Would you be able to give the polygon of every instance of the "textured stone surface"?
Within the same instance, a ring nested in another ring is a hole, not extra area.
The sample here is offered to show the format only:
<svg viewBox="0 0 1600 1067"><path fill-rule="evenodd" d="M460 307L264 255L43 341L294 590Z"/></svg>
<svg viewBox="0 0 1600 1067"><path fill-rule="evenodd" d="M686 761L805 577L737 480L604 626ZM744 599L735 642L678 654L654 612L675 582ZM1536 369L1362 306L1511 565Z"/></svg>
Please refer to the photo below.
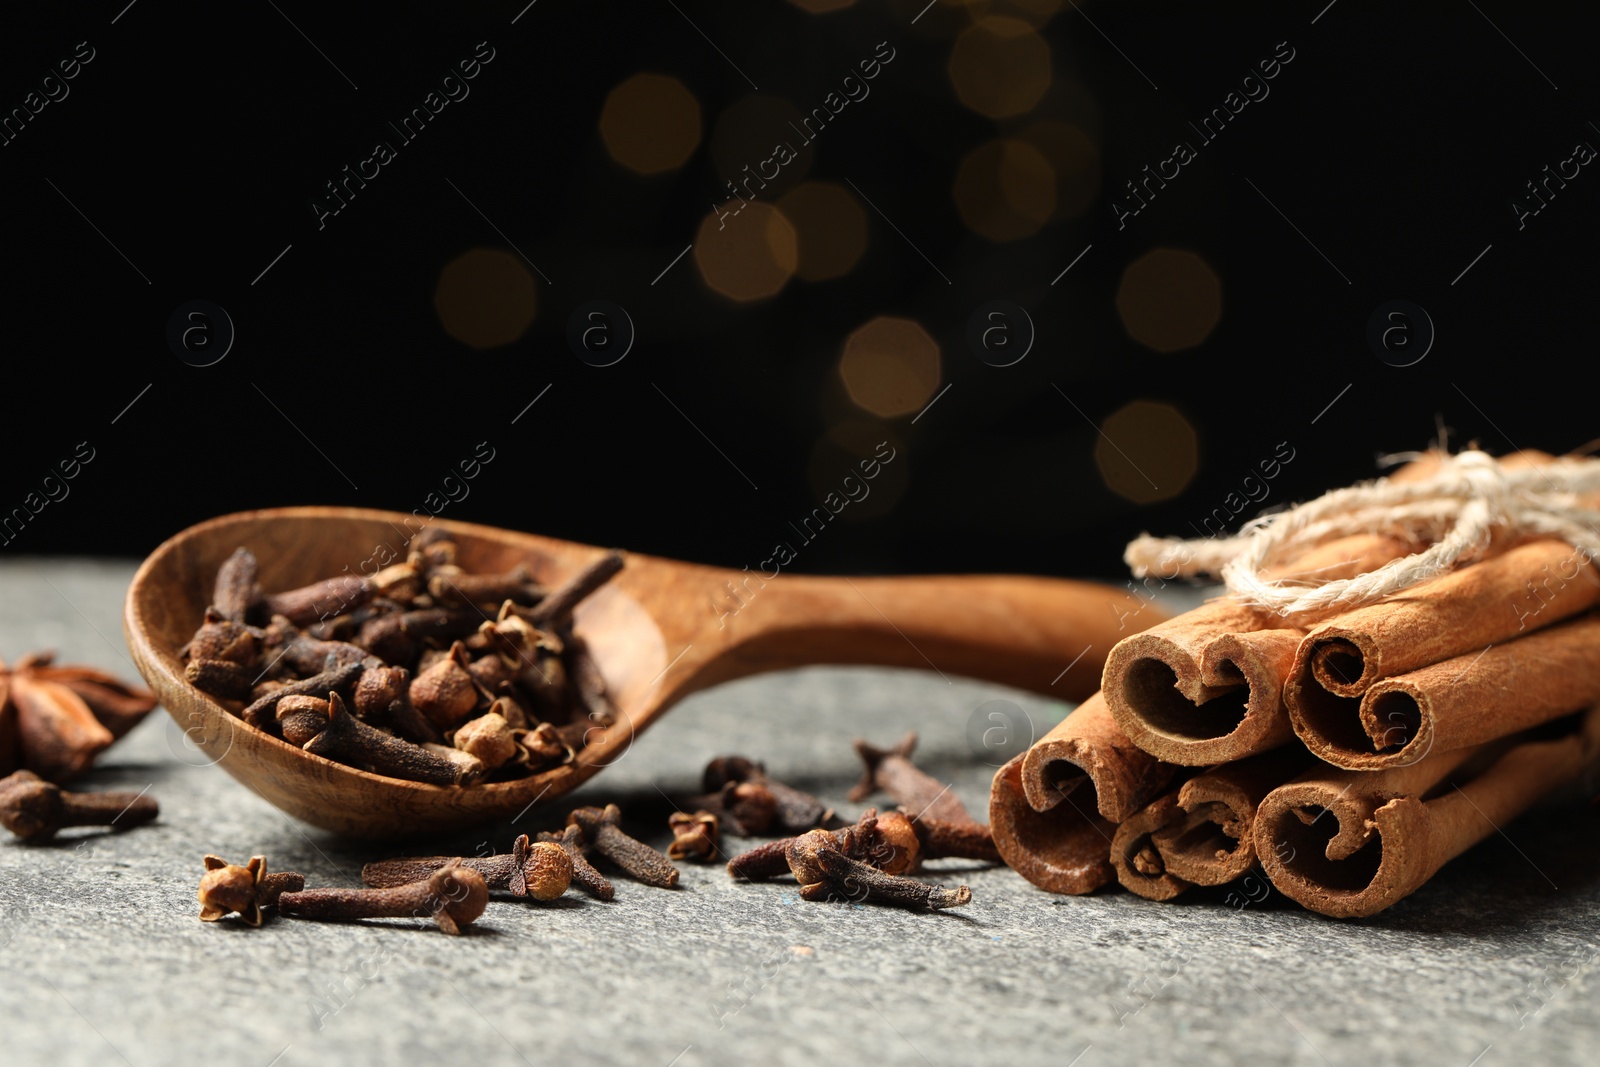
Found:
<svg viewBox="0 0 1600 1067"><path fill-rule="evenodd" d="M1116 891L1079 899L1048 896L1004 870L943 861L940 877L972 886L972 906L939 915L799 902L791 884L735 885L719 867L684 866L681 890L653 890L619 878L612 905L571 894L549 906L498 899L468 937L448 938L425 924L392 919L348 926L279 920L259 929L197 922L195 892L206 851L240 862L255 852L319 885L357 885L360 864L379 855L291 821L184 747L181 731L160 711L105 757L85 787L151 790L163 804L159 823L117 835L78 833L49 848L0 843L0 1057L6 1063L228 1063L242 1067L357 1062L704 1064L999 1063L1410 1064L1592 1063L1600 1025L1592 972L1600 950L1600 816L1583 803L1510 825L1393 910L1365 922L1335 922L1302 912L1275 895L1238 910L1217 890L1159 905ZM683 704L572 800L620 802L636 826L664 845L668 794L692 790L708 756L737 751L765 758L773 774L813 788L852 815L842 795L858 775L851 737L891 741L911 727L921 732L920 759L981 814L994 758L968 743L969 726L990 727L988 700L1012 701L1041 733L1067 710L1063 704L928 673L814 669L726 685ZM128 672L118 618L131 565L13 561L0 565L0 654L55 646L64 658ZM458 841L420 843L414 851L508 847L514 832L556 825L567 804Z"/></svg>

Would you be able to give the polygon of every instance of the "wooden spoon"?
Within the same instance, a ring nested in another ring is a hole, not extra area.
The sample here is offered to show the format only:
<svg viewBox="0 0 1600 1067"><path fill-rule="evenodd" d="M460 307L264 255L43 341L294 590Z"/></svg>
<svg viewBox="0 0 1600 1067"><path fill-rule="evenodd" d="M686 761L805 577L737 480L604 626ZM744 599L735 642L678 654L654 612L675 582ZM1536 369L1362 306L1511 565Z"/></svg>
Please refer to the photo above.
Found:
<svg viewBox="0 0 1600 1067"><path fill-rule="evenodd" d="M377 562L402 559L418 519L410 514L346 508L302 507L235 513L191 527L161 545L141 566L128 592L123 627L136 664L188 738L229 773L279 808L312 824L350 836L393 839L435 833L517 815L535 802L553 801L626 754L634 738L672 705L695 690L757 672L821 663L892 664L973 677L1076 700L1098 689L1103 661L1114 642L1165 617L1155 606L1114 587L1038 577L964 576L866 578L780 576L776 578L628 553L622 573L580 605L573 627L589 644L622 715L617 725L594 733L576 762L526 778L467 787L439 787L383 777L311 754L246 724L187 681L179 652L202 620L219 564L240 545L255 552L263 590L278 592L338 574L372 573ZM434 519L460 546L459 564L471 572L501 572L522 562L539 581L552 586L605 552L600 548L491 527Z"/></svg>

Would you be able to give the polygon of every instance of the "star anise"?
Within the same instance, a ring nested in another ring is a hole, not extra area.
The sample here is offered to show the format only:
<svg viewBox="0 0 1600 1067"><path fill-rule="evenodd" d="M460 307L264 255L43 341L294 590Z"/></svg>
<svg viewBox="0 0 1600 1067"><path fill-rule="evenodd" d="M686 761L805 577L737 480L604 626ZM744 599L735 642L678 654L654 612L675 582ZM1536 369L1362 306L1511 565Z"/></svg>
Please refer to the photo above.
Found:
<svg viewBox="0 0 1600 1067"><path fill-rule="evenodd" d="M148 690L124 683L112 675L85 665L52 666L53 653L31 653L9 668L0 659L0 775L23 767L54 783L65 782L88 768L101 751L132 729L158 702Z"/></svg>

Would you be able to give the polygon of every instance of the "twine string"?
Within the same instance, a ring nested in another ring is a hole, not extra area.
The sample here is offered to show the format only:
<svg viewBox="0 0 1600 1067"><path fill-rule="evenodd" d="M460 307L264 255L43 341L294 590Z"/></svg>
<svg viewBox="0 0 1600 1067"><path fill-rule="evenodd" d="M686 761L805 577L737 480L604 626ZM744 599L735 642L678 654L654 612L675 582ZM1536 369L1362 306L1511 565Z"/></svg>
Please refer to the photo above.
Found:
<svg viewBox="0 0 1600 1067"><path fill-rule="evenodd" d="M1546 464L1508 469L1486 453L1470 450L1443 458L1433 475L1403 483L1382 479L1332 491L1295 507L1253 520L1233 536L1198 539L1169 539L1141 535L1129 544L1123 557L1137 578L1156 573L1163 578L1221 578L1229 592L1245 602L1285 616L1357 607L1388 597L1482 557L1494 542L1531 535L1559 538L1597 558L1600 551L1600 459L1562 457ZM1300 578L1269 577L1269 573L1317 546L1353 534L1391 535L1424 547L1358 576L1319 582Z"/></svg>

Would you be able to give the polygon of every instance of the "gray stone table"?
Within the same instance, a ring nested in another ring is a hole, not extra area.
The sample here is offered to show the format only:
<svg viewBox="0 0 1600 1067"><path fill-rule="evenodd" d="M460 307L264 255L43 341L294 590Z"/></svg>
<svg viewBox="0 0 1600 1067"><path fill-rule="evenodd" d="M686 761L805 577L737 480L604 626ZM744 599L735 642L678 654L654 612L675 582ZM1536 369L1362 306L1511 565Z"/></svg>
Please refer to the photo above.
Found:
<svg viewBox="0 0 1600 1067"><path fill-rule="evenodd" d="M973 904L945 915L797 901L793 884L735 885L719 867L686 866L679 891L654 890L621 880L611 905L571 894L550 906L498 900L466 937L450 938L423 924L399 920L343 925L280 920L258 929L196 921L200 856L267 854L274 868L303 870L313 885L357 885L360 864L381 854L290 820L184 746L181 733L160 711L102 759L85 786L152 791L163 807L158 823L123 833L67 835L53 848L0 844L0 1063L159 1065L202 1062L248 1067L357 1063L623 1063L654 1067L719 1063L795 1065L1029 1063L1089 1067L1118 1063L1494 1065L1598 1062L1600 1029L1592 971L1600 948L1600 815L1589 805L1511 824L1402 904L1367 922L1336 922L1303 912L1277 897L1237 910L1214 891L1160 905L1117 891L1070 899L1039 892L1010 871L942 861L939 877L971 885ZM886 742L916 728L921 761L981 813L992 769L966 739L976 710L988 700L1010 700L1043 732L1067 710L1061 703L930 673L818 668L733 683L688 700L642 738L625 759L575 794L589 802L615 801L661 843L670 794L690 792L710 755L737 751L765 758L774 775L812 788L853 815L843 796L859 769L848 742L858 735ZM0 654L53 646L64 658L131 673L118 623L130 563L11 561L0 566ZM452 844L506 848L514 831L502 825ZM517 831L555 825L566 805L527 814Z"/></svg>

